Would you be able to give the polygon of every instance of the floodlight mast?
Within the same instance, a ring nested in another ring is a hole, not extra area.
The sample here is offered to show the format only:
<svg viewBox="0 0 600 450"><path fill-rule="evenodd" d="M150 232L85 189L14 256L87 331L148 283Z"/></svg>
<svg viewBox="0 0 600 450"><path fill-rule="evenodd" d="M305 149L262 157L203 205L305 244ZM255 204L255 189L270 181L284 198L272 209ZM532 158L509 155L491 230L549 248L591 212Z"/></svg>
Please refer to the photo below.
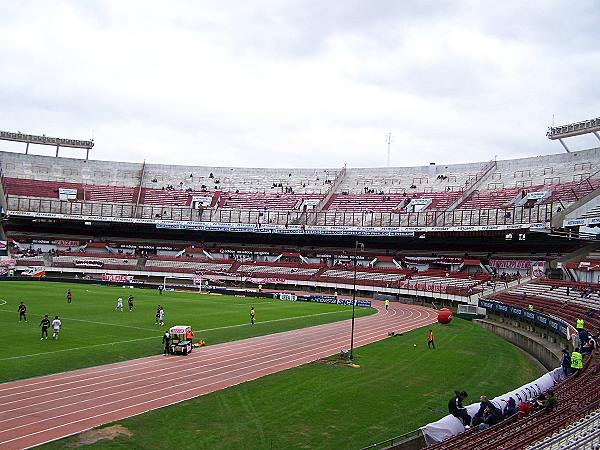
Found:
<svg viewBox="0 0 600 450"><path fill-rule="evenodd" d="M600 142L600 117L596 118L569 124L549 127L546 136L551 140L558 140L568 154L570 150L565 143L563 139L586 134L593 134Z"/></svg>
<svg viewBox="0 0 600 450"><path fill-rule="evenodd" d="M89 151L94 147L94 139L88 140L69 139L50 137L43 135L38 135L26 134L19 132L0 131L0 140L17 142L21 142L26 144L25 154L28 154L30 144L53 146L57 147L55 156L58 157L60 148L61 147L86 149L86 160L89 159Z"/></svg>
<svg viewBox="0 0 600 450"><path fill-rule="evenodd" d="M391 132L390 132L386 134L387 152L387 167L390 167L390 161L391 145L393 142L393 136Z"/></svg>

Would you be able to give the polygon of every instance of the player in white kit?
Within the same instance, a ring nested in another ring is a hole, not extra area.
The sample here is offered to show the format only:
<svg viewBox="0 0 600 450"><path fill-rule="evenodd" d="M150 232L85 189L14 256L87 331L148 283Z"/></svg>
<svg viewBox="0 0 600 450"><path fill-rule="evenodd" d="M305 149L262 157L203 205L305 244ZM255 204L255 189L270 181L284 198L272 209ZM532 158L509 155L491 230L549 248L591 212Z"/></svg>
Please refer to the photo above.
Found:
<svg viewBox="0 0 600 450"><path fill-rule="evenodd" d="M53 339L58 339L58 337L61 325L61 321L59 320L58 316L55 316L55 318L52 323L53 331Z"/></svg>

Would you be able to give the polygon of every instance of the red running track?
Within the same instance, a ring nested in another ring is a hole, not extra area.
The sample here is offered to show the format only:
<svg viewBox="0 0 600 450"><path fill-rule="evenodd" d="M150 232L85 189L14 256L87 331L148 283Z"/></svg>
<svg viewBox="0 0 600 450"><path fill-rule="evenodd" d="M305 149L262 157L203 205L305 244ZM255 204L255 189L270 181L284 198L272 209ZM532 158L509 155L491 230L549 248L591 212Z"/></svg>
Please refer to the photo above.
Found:
<svg viewBox="0 0 600 450"><path fill-rule="evenodd" d="M205 347L185 357L167 356L155 356L24 380L0 384L0 449L16 449L27 448L81 432L91 428L186 400L332 355L349 346L349 320ZM434 310L418 306L392 303L387 312L380 302L372 302L378 310L377 314L356 319L355 328L355 347L361 346L386 338L389 331L404 332L435 322L438 316ZM171 382L175 372L183 382L175 385Z"/></svg>

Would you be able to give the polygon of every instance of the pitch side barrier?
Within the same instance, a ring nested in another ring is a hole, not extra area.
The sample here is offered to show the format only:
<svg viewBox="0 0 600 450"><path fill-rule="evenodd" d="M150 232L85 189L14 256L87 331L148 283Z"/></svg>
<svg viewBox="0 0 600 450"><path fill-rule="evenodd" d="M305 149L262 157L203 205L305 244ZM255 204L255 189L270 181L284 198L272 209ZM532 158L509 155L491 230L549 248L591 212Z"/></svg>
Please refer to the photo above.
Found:
<svg viewBox="0 0 600 450"><path fill-rule="evenodd" d="M567 339L570 339L569 324L557 318L545 314L516 307L499 302L480 299L479 302L479 306L491 312L499 314L506 314L521 319L527 320L549 329Z"/></svg>

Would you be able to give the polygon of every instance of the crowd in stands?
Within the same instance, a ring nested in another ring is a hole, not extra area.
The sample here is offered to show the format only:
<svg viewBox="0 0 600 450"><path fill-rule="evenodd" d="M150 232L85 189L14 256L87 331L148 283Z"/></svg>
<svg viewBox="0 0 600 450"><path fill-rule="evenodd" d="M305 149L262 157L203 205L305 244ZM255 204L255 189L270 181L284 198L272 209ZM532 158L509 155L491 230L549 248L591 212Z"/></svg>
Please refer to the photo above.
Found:
<svg viewBox="0 0 600 450"><path fill-rule="evenodd" d="M495 404L484 395L480 396L479 410L471 417L462 403L468 396L467 392L463 391L455 391L455 396L448 402L448 410L450 414L459 419L466 429L473 427L479 430L484 430L494 425L498 424L504 420L517 414L519 418L523 418L540 411L547 413L551 413L558 404L558 399L553 390L548 390L546 393L542 393L528 401L520 402L518 405L515 399L511 395L504 406Z"/></svg>

